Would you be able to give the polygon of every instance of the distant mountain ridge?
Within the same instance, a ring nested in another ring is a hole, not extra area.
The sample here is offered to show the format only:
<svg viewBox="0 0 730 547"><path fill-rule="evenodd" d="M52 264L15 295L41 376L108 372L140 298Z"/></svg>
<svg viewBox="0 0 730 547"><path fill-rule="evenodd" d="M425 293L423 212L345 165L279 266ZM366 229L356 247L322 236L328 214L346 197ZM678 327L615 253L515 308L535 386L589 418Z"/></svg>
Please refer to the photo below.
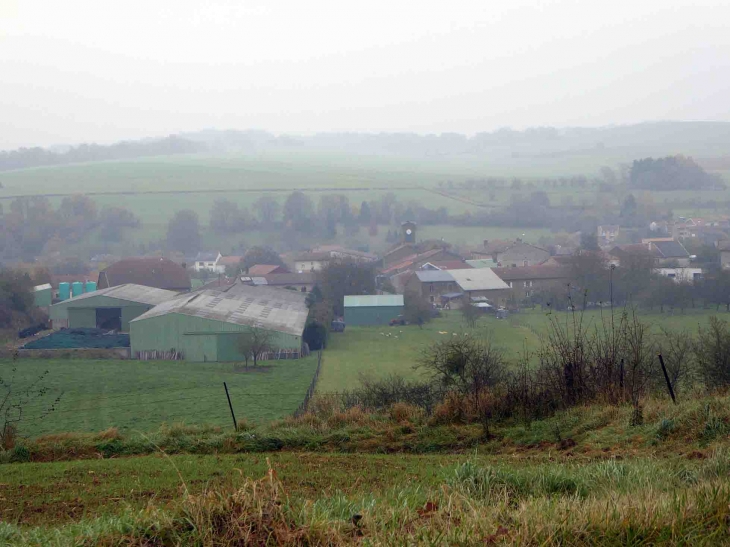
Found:
<svg viewBox="0 0 730 547"><path fill-rule="evenodd" d="M390 133L326 132L309 135L283 134L278 135L262 130L227 130L209 129L172 135L166 138L126 141L106 146L91 144L50 149L29 148L0 152L0 171L52 165L204 152L226 152L253 153L295 149L336 151L348 154L373 154L395 156L457 157L465 155L504 161L538 161L547 159L558 160L572 156L595 156L617 161L677 154L690 155L724 167L730 157L730 122L681 122L667 121L591 128L575 127L566 128L536 127L519 131L505 128L490 132L481 132L471 136L455 133L428 134L406 133Z"/></svg>

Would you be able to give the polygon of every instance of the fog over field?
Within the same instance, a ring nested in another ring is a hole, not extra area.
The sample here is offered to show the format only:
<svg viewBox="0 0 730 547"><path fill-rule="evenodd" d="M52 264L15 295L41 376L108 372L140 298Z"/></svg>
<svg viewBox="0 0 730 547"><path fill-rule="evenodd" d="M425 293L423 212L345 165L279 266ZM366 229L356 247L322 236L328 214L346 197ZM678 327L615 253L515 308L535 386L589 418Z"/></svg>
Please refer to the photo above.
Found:
<svg viewBox="0 0 730 547"><path fill-rule="evenodd" d="M40 0L4 0L0 5L0 68L3 78L0 100L0 149L91 142L104 143L212 128L261 128L277 133L360 132L476 133L502 128L599 126L661 120L730 121L726 95L730 81L730 36L727 31L730 6L721 0L695 2L684 0L609 3L561 1L538 3L521 0L444 2L407 0L395 4L381 0L356 5L329 0L309 2L216 0L202 4L191 0L148 2L137 0L112 5L86 0L59 3Z"/></svg>

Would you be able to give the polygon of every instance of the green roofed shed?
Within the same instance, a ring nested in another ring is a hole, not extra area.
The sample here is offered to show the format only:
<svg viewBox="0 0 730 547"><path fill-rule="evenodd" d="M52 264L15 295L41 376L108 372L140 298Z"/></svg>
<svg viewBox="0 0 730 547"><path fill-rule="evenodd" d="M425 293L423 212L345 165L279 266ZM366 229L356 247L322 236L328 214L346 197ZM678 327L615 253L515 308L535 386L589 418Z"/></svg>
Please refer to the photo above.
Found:
<svg viewBox="0 0 730 547"><path fill-rule="evenodd" d="M404 299L403 295L354 295L344 297L345 324L354 326L361 325L373 325L386 324L391 320L403 314L404 306Z"/></svg>

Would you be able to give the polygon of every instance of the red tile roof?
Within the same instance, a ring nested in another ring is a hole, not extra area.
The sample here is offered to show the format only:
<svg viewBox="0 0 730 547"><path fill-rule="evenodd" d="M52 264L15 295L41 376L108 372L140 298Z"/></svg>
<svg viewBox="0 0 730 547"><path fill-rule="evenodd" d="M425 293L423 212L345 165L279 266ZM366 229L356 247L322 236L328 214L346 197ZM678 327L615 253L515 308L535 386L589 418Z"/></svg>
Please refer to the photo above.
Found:
<svg viewBox="0 0 730 547"><path fill-rule="evenodd" d="M430 256L434 256L444 251L440 248L438 249L433 249L420 254L414 254L403 258L403 260L382 271L385 274L396 272L403 269L407 269L416 262L422 260L427 260Z"/></svg>
<svg viewBox="0 0 730 547"><path fill-rule="evenodd" d="M189 274L183 267L168 259L159 257L139 257L135 258L127 258L113 264L99 273L99 289L126 284L134 284L163 289L177 291L189 290L191 286Z"/></svg>
<svg viewBox="0 0 730 547"><path fill-rule="evenodd" d="M279 265L273 264L257 264L250 267L247 275L252 276L265 276L269 274L278 273L287 273L285 268Z"/></svg>

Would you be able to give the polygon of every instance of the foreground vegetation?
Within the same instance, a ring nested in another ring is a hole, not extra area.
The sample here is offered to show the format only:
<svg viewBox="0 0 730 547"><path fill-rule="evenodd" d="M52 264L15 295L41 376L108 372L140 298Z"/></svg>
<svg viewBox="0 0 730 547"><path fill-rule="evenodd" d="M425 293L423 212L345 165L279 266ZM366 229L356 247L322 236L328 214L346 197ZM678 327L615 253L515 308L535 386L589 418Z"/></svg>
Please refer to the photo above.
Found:
<svg viewBox="0 0 730 547"><path fill-rule="evenodd" d="M324 356L322 372L318 384L318 391L322 393L354 389L358 387L363 376L375 379L381 379L393 374L412 380L422 378L422 373L413 368L418 362L424 349L434 342L458 334L468 333L473 336L490 332L495 343L503 349L510 361L517 362L525 350L534 354L540 344L540 337L547 335L552 321L558 320L561 324L571 320L571 314L567 312L554 312L538 309L526 310L513 315L507 320L498 320L491 315L479 319L475 328L469 327L458 310L446 311L443 316L427 323L420 330L417 326L397 327L380 326L370 327L348 327L344 333L332 333ZM724 317L725 313L712 310L693 309L682 313L639 312L638 318L651 327L652 334L661 334L663 328L678 331L697 332L698 325L706 326L710 317L717 315ZM586 328L593 328L601 323L602 317L610 316L610 309L581 311L582 320Z"/></svg>
<svg viewBox="0 0 730 547"><path fill-rule="evenodd" d="M441 424L411 406L399 404L384 412L338 411L321 400L308 415L234 433L213 428L167 427L146 437L111 430L97 435L60 435L39 439L13 451L15 460L88 459L50 463L19 463L0 467L0 495L3 499L0 539L9 544L73 545L160 544L234 545L243 543L346 544L368 541L375 544L419 542L433 544L680 544L709 545L727 542L730 492L729 396L702 396L686 392L677 406L665 399L650 399L645 402L643 426L631 426L631 406L597 405L574 408L545 420L505 422L494 429L494 439L484 443L478 427L457 423ZM135 458L117 458L134 452L151 454ZM442 454L407 455L437 451Z"/></svg>

